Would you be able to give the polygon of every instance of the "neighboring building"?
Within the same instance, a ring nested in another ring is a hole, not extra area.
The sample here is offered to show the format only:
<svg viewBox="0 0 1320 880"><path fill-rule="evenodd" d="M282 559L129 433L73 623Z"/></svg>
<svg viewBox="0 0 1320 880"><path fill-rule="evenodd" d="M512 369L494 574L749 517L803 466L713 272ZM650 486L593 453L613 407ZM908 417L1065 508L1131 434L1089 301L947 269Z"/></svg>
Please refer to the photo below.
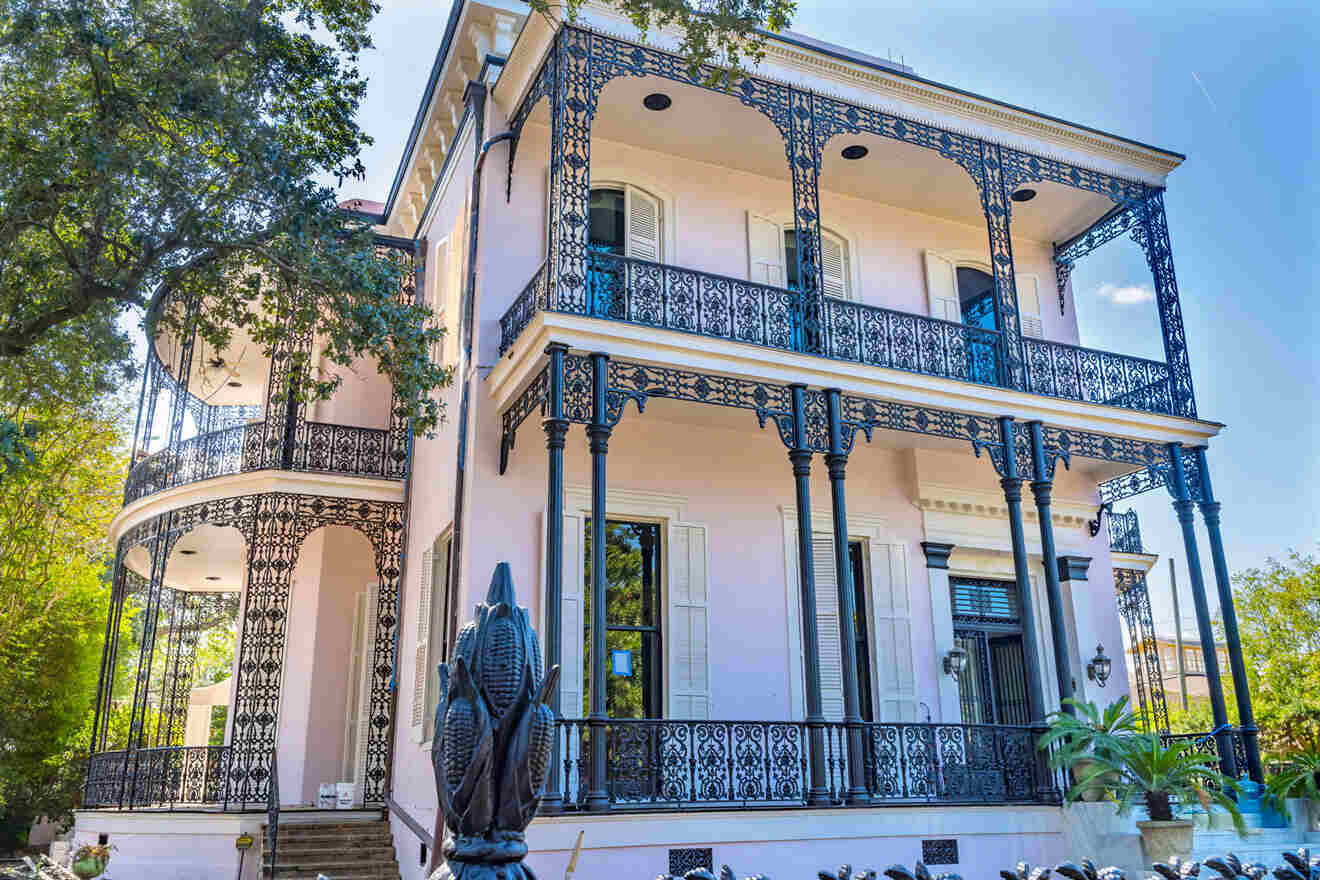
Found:
<svg viewBox="0 0 1320 880"><path fill-rule="evenodd" d="M387 811L399 871L418 879L437 805L429 758L441 663L499 561L507 561L560 676L560 747L542 813L529 831L530 863L545 878L562 873L581 829L580 877L646 877L712 860L746 871L798 877L841 862L957 864L965 875L987 875L1018 860L1054 864L1065 856L1059 782L1033 754L1034 730L1068 693L1103 702L1125 691L1122 599L1149 568L1139 545L1110 552L1099 505L1167 484L1182 514L1213 504L1202 450L1223 426L1197 414L1161 192L1181 155L924 80L903 66L790 34L773 38L757 75L720 92L691 77L664 34L644 44L625 20L594 4L562 27L514 2L457 0L389 198L376 214L382 245L417 255L416 289L449 331L434 356L457 370L437 435L411 437L371 364L358 365L335 400L302 408L282 402L289 352L317 341L291 338L272 361L239 339L223 353L160 334L152 348L136 462L112 537L119 544L116 609L141 607L149 645L135 680L124 682L111 618L100 710L127 696L134 710L125 750L99 724L78 835L109 834L125 869L154 857L150 876L232 877L238 831L260 831L270 802L280 805L279 833L312 819L322 783L352 780L358 820ZM1124 234L1139 241L1151 264L1166 358L1160 362L1081 347L1069 270L1090 249ZM195 598L217 590L243 596L225 746L185 746ZM1107 683L1086 674L1095 645L1116 660Z"/></svg>

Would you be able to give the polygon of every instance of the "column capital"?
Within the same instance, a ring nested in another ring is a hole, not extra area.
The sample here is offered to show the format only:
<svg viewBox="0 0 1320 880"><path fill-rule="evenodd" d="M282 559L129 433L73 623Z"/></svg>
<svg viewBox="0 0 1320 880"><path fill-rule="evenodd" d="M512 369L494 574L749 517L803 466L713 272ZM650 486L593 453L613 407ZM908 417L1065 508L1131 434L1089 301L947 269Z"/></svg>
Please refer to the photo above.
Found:
<svg viewBox="0 0 1320 880"><path fill-rule="evenodd" d="M542 426L547 438L547 447L561 449L565 447L566 439L571 423L569 419L547 417L542 420Z"/></svg>
<svg viewBox="0 0 1320 880"><path fill-rule="evenodd" d="M926 557L927 569L942 569L947 570L950 556L955 547L955 544L923 541L920 545Z"/></svg>
<svg viewBox="0 0 1320 880"><path fill-rule="evenodd" d="M1057 565L1059 578L1063 581L1088 581L1088 572L1092 557L1075 555L1062 555L1057 557Z"/></svg>
<svg viewBox="0 0 1320 880"><path fill-rule="evenodd" d="M829 475L832 480L841 480L845 478L846 468L848 457L847 453L826 453L825 458L826 464Z"/></svg>
<svg viewBox="0 0 1320 880"><path fill-rule="evenodd" d="M814 454L810 449L796 448L789 450L788 457L793 466L793 473L795 477L805 477L810 475L811 461Z"/></svg>

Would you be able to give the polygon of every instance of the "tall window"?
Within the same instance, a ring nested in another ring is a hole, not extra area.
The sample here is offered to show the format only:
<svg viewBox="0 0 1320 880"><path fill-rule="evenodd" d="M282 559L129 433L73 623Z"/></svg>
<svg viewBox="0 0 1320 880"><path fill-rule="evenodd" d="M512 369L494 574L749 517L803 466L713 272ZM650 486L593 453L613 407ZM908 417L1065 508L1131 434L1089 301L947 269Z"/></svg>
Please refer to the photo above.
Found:
<svg viewBox="0 0 1320 880"><path fill-rule="evenodd" d="M875 720L873 706L869 627L867 623L869 616L866 601L868 593L865 569L863 562L863 544L859 540L849 543L849 557L852 570L855 598L855 616L854 625L856 644L857 677L859 688L859 699L860 715L863 721L870 722Z"/></svg>
<svg viewBox="0 0 1320 880"><path fill-rule="evenodd" d="M660 718L663 714L663 683L661 567L661 526L657 523L614 520L606 520L606 711L610 718ZM591 566L591 524L589 518L585 523L585 557L586 589L584 595L584 665L583 718L590 712L591 672L591 585L595 576Z"/></svg>
<svg viewBox="0 0 1320 880"><path fill-rule="evenodd" d="M839 236L827 230L821 229L821 262L823 291L826 296L846 299L849 289L849 260L846 242ZM782 235L784 258L784 271L787 282L786 287L792 290L799 289L799 272L797 252L797 236L794 228L790 227L783 230Z"/></svg>
<svg viewBox="0 0 1320 880"><path fill-rule="evenodd" d="M448 619L450 560L452 533L448 532L438 538L425 558L429 558L431 569L429 573L430 594L427 598L426 662L424 670L419 670L425 677L425 695L423 725L423 741L429 741L433 738L435 721L434 717L440 696L439 680L435 667L445 656Z"/></svg>
<svg viewBox="0 0 1320 880"><path fill-rule="evenodd" d="M1016 582L966 578L950 578L955 641L968 655L967 665L959 679L960 699L964 724L1028 724L1030 719L1027 691L1020 611Z"/></svg>
<svg viewBox="0 0 1320 880"><path fill-rule="evenodd" d="M992 276L978 269L969 267L958 267L956 272L959 300L963 324L991 330L997 330L994 280Z"/></svg>
<svg viewBox="0 0 1320 880"><path fill-rule="evenodd" d="M589 271L588 277L593 315L623 320L630 316L628 305L628 264L616 258L622 257L653 262L661 262L662 214L660 201L650 194L630 185L593 187L589 198L588 250Z"/></svg>

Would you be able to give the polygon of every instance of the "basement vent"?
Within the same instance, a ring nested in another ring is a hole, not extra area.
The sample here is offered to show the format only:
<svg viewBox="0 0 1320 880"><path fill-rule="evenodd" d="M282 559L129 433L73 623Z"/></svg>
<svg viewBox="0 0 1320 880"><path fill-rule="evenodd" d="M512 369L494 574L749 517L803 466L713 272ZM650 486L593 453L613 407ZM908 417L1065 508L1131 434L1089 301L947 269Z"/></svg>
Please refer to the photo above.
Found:
<svg viewBox="0 0 1320 880"><path fill-rule="evenodd" d="M675 877L681 877L691 870L702 868L713 872L713 848L677 848L668 850L668 874Z"/></svg>
<svg viewBox="0 0 1320 880"><path fill-rule="evenodd" d="M959 865L958 845L956 839L922 840L922 861L928 865Z"/></svg>

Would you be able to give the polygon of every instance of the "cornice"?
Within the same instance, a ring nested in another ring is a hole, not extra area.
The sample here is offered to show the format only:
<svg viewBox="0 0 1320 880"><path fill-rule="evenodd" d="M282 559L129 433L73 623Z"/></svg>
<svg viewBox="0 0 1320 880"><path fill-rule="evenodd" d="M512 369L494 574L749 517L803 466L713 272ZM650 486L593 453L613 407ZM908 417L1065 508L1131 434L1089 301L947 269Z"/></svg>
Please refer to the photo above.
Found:
<svg viewBox="0 0 1320 880"><path fill-rule="evenodd" d="M1183 162L1181 155L983 97L897 71L889 72L862 64L832 57L805 47L772 40L766 46L766 58L755 71L756 78L801 88L904 118L1091 170L1163 187L1166 175ZM675 52L679 42L673 35L657 30L642 38L629 20L610 9L592 2L583 8L575 24L609 36L669 52Z"/></svg>
<svg viewBox="0 0 1320 880"><path fill-rule="evenodd" d="M922 483L918 486L916 504L923 512L1002 519L1008 519L1008 510L1003 494L957 486L928 483ZM1052 501L1051 510L1051 520L1056 526L1066 528L1080 528L1086 525L1094 515L1094 507L1061 499ZM1023 520L1035 522L1038 518L1033 504L1023 504Z"/></svg>

